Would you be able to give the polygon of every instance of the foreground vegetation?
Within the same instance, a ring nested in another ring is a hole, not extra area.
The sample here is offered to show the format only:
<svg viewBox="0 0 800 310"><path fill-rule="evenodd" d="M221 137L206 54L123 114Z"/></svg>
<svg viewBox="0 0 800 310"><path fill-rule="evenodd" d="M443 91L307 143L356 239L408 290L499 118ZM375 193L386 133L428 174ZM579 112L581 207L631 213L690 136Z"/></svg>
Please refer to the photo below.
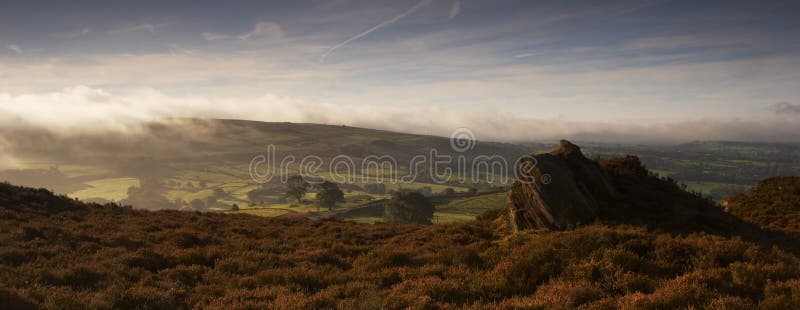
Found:
<svg viewBox="0 0 800 310"><path fill-rule="evenodd" d="M800 177L775 177L761 181L748 193L734 196L724 202L727 210L731 213L743 219L762 226L795 234L800 236Z"/></svg>
<svg viewBox="0 0 800 310"><path fill-rule="evenodd" d="M172 211L144 211L113 205L86 204L45 191L0 184L0 308L165 308L339 308L343 309L402 308L584 308L663 309L690 307L720 309L787 309L800 305L800 258L790 249L704 233L673 234L651 230L643 226L595 224L560 232L528 231L512 235L499 228L501 211L488 212L473 222L442 225L418 226L268 218L247 215Z"/></svg>

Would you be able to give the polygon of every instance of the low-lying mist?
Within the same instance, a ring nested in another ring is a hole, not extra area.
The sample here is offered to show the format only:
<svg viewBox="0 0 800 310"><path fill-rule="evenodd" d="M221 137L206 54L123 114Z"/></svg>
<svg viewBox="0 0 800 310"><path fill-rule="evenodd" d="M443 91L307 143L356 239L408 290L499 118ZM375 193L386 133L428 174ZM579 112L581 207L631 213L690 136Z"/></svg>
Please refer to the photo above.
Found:
<svg viewBox="0 0 800 310"><path fill-rule="evenodd" d="M257 98L233 98L213 99L196 96L172 96L150 89L131 91L118 94L83 86L79 86L52 93L11 95L0 93L0 137L6 137L3 156L8 157L8 149L30 149L33 145L25 143L37 143L36 147L55 150L52 146L40 145L46 143L64 146L60 141L77 137L90 137L93 141L109 135L116 143L121 135L127 139L132 136L151 135L150 125L155 122L168 122L172 118L217 118L280 122L314 123L353 126L419 134L447 136L456 128L465 127L471 129L479 140L508 141L518 142L567 138L580 141L646 143L677 143L698 140L718 140L776 142L800 142L800 115L785 107L796 107L788 103L779 103L763 108L747 119L700 116L692 119L666 120L657 115L646 118L635 118L620 114L618 119L581 121L573 120L568 117L546 118L539 115L524 115L503 113L496 110L431 107L390 107L379 105L349 105L308 102L294 98L268 95ZM36 137L8 137L30 133Z"/></svg>

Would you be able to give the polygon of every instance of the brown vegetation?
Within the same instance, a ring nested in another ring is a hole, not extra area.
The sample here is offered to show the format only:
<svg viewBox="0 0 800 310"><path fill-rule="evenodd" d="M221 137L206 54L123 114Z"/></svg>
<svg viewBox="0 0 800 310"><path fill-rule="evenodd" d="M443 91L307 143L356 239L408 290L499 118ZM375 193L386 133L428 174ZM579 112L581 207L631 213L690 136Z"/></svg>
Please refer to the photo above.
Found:
<svg viewBox="0 0 800 310"><path fill-rule="evenodd" d="M735 238L699 233L680 235L655 232L640 226L595 224L561 232L527 231L509 236L496 230L496 211L470 223L426 226L352 223L298 219L271 219L252 216L173 211L144 211L113 205L85 204L47 192L1 184L0 189L0 308L40 307L45 308L235 308L339 308L343 309L400 308L592 308L663 309L688 307L726 309L761 307L765 309L785 309L800 305L800 258L786 251Z"/></svg>
<svg viewBox="0 0 800 310"><path fill-rule="evenodd" d="M749 193L737 195L728 199L726 203L726 208L730 213L748 221L767 227L792 233L800 234L800 177L774 177L759 182Z"/></svg>

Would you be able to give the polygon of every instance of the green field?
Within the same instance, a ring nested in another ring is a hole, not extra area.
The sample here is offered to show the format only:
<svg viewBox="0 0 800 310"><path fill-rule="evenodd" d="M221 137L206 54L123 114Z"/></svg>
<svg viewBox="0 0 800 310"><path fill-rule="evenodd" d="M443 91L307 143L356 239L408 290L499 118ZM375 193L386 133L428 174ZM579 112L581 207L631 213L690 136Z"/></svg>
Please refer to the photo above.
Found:
<svg viewBox="0 0 800 310"><path fill-rule="evenodd" d="M472 220L477 216L488 210L503 208L506 206L506 192L463 198L453 201L445 205L436 206L436 211L434 215L434 222L441 223Z"/></svg>
<svg viewBox="0 0 800 310"><path fill-rule="evenodd" d="M401 133L352 127L311 124L273 123L226 120L187 120L158 128L157 132L119 139L119 146L99 143L91 158L52 158L52 152L47 151L20 165L16 171L0 171L0 179L16 184L45 188L77 198L127 202L129 189L136 186L143 189L142 197L161 196L175 208L184 209L198 200L204 204L199 210L226 211L235 203L241 210L268 208L290 212L316 212L313 193L304 198L310 202L292 205L285 201L281 184L273 182L271 191L262 201L250 201L249 193L265 186L250 178L249 163L255 156L266 155L267 145L274 146L276 159L295 157L286 167L289 173L297 173L303 156L314 155L326 162L339 155L348 155L355 163L370 156L390 155L396 159L398 176L409 173L409 159L437 148L441 154L461 156L499 155L510 160L522 155L548 151L555 142L514 144L479 141L474 149L464 153L450 152L449 138ZM651 171L687 185L687 189L699 192L718 200L745 190L759 180L776 175L800 175L800 146L789 144L767 144L711 141L671 145L632 145L580 142L587 154L604 158L636 153ZM504 206L502 194L491 198L475 196L437 207L436 222L448 222L470 219L484 210ZM347 200L336 208L344 209L366 203L365 197L376 199L387 198L386 194L370 194L356 188L379 181L378 174L391 174L384 168L357 165L354 178L347 181L353 188L345 191ZM483 188L508 185L487 182L438 184L423 175L413 183L399 183L384 179L387 191L430 189L435 194L451 188L456 192L466 192L470 187ZM333 176L326 166L315 173L330 180ZM280 213L275 211L246 211L268 216ZM140 207L146 208L147 200L139 199ZM358 220L372 222L378 219Z"/></svg>
<svg viewBox="0 0 800 310"><path fill-rule="evenodd" d="M479 215L488 210L497 209L505 207L506 199L506 194L503 192L497 193L459 198L444 204L436 205L436 211L434 214L433 223L440 223L461 222L473 220ZM369 216L362 216L358 217L351 217L339 218L345 220L366 223L371 223L382 222L385 220L381 217Z"/></svg>
<svg viewBox="0 0 800 310"><path fill-rule="evenodd" d="M95 199L99 198L111 201L119 201L127 198L128 193L127 192L129 187L135 186L139 186L139 180L134 178L109 178L90 181L84 183L89 186L89 188L77 191L70 194L70 196L80 199Z"/></svg>

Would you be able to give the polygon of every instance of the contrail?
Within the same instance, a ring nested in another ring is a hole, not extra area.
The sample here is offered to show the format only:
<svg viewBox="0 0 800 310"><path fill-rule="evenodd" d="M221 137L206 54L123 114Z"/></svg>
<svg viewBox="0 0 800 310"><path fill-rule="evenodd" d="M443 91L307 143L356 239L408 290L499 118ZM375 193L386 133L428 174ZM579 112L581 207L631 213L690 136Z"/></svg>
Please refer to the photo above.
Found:
<svg viewBox="0 0 800 310"><path fill-rule="evenodd" d="M382 22L365 31L362 32L332 47L325 52L320 58L320 62L324 62L325 58L334 51L339 48L351 42L361 38L369 34L370 33L396 22L401 19L410 14L411 14L422 7L430 3L433 0L423 0L421 1L404 12L388 20Z"/></svg>

